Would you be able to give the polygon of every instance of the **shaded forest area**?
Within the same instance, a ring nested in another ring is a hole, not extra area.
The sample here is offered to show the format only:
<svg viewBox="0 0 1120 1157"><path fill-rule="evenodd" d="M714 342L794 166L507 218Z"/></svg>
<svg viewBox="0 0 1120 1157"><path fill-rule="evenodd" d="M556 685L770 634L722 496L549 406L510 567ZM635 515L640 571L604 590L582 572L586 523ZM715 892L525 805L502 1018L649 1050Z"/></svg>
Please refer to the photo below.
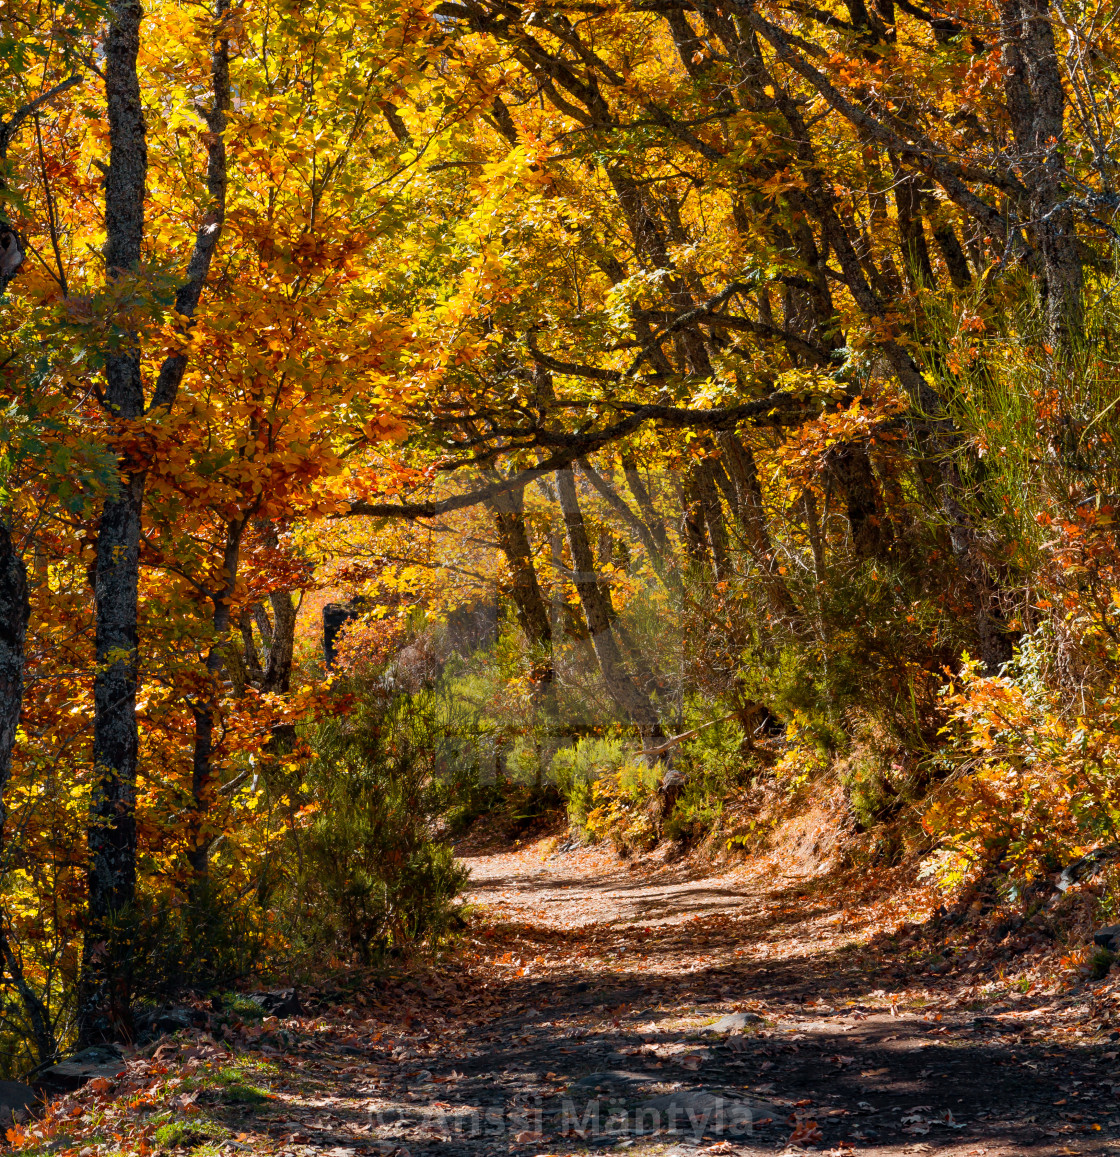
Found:
<svg viewBox="0 0 1120 1157"><path fill-rule="evenodd" d="M476 823L511 840L563 817L575 843L608 841L619 854L762 855L783 823L814 810L852 887L903 867L950 916L992 894L1022 921L1042 911L1063 868L1077 934L1050 929L1068 968L1108 973L1112 952L1084 946L1084 929L1120 917L1120 541L1120 313L1117 302L1117 16L1111 0L823 0L401 1L0 0L0 779L2 850L0 1068L23 1078L75 1048L135 1040L154 1009L177 998L411 960L453 944L467 921L453 842Z"/></svg>

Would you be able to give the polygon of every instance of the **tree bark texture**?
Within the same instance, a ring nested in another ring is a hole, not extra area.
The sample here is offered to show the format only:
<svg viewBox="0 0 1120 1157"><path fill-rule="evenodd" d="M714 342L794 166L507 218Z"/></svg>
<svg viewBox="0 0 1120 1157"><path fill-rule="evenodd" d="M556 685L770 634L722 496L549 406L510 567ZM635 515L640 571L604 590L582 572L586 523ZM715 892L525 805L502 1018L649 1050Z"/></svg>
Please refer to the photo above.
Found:
<svg viewBox="0 0 1120 1157"><path fill-rule="evenodd" d="M1066 198L1064 157L1063 153L1065 99L1051 16L1049 0L1004 0L1000 7L1000 32L1006 101L1014 136L1016 163L1023 183L1030 193L1030 227L1040 252L1045 278L1045 297L1048 337L1054 350L1064 353L1079 339L1083 323L1083 265L1072 210L1060 207Z"/></svg>
<svg viewBox="0 0 1120 1157"><path fill-rule="evenodd" d="M138 748L136 699L139 677L137 625L141 527L145 486L144 471L129 471L123 462L119 488L105 503L98 528L95 584L94 779L89 818L88 909L78 1001L78 1042L85 1045L129 1035L132 957L125 928L135 895L136 861L135 801ZM139 273L142 260L147 168L146 132L137 66L143 11L137 0L118 0L110 6L104 65L110 158L105 180L106 276L109 282ZM200 224L184 280L177 293L175 307L187 326L196 310L224 221L226 158L222 131L229 106L228 42L222 40L212 50L213 105L205 113L209 125L207 186L212 201ZM145 403L138 334L126 332L105 355L105 403L112 420L133 420L145 414ZM183 355L167 357L160 369L151 405L165 410L173 407L186 364ZM221 18L228 0L216 0L215 13Z"/></svg>
<svg viewBox="0 0 1120 1157"><path fill-rule="evenodd" d="M11 758L22 707L26 633L30 612L26 572L21 554L11 537L9 529L0 520L0 840L6 818L5 793L11 773Z"/></svg>
<svg viewBox="0 0 1120 1157"><path fill-rule="evenodd" d="M293 657L297 609L290 591L282 590L269 593L269 599L273 612L273 620L267 662L261 685L263 691L286 693L290 690L290 679Z"/></svg>
<svg viewBox="0 0 1120 1157"><path fill-rule="evenodd" d="M134 898L136 870L135 800L138 742L135 710L138 680L137 611L141 518L144 490L143 473L123 473L116 493L105 502L98 529L95 590L96 610L94 702L94 782L90 806L87 927L85 932L78 1014L80 1044L86 1045L130 1034L131 958L122 924ZM104 68L111 158L105 180L106 271L109 281L138 273L142 254L147 164L146 134L137 69L142 10L136 0L122 0L111 7ZM144 399L137 334L125 334L120 345L105 356L105 400L113 419L132 420L144 414Z"/></svg>

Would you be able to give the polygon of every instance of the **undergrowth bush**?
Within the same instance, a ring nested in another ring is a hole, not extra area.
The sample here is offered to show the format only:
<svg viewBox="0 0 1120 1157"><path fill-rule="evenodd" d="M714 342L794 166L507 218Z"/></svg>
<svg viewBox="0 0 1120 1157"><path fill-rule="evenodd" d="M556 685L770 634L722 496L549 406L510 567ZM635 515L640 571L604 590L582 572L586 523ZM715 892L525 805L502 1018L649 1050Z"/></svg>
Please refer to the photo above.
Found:
<svg viewBox="0 0 1120 1157"><path fill-rule="evenodd" d="M317 814L303 840L301 869L296 886L298 936L311 948L326 949L344 958L353 955L368 964L424 946L437 946L447 937L456 920L454 900L465 883L467 872L455 864L450 846L433 838L433 825L448 795L440 774L461 756L456 735L444 726L432 696L392 696L366 685L346 715L320 721L308 737L314 755L306 772Z"/></svg>
<svg viewBox="0 0 1120 1157"><path fill-rule="evenodd" d="M948 781L932 797L923 819L927 830L941 841L933 874L951 884L983 871L997 869L1024 883L1058 867L1102 842L1120 843L1120 686L1102 688L1074 714L1060 692L1046 686L1037 673L1045 653L1036 640L1027 640L1009 671L998 678L981 676L975 663L967 664L960 679L945 691L951 709L950 742L943 755L953 769Z"/></svg>
<svg viewBox="0 0 1120 1157"><path fill-rule="evenodd" d="M587 828L589 816L596 806L595 785L600 780L617 774L627 762L628 756L623 741L616 737L587 736L579 739L573 744L560 747L553 755L549 769L549 778L563 797L571 823L578 828Z"/></svg>
<svg viewBox="0 0 1120 1157"><path fill-rule="evenodd" d="M661 777L661 767L642 761L626 761L616 770L603 775L591 785L592 806L586 817L586 829L594 839L610 839L619 851L646 850L656 842L659 834L655 817L651 814L650 801L657 792Z"/></svg>

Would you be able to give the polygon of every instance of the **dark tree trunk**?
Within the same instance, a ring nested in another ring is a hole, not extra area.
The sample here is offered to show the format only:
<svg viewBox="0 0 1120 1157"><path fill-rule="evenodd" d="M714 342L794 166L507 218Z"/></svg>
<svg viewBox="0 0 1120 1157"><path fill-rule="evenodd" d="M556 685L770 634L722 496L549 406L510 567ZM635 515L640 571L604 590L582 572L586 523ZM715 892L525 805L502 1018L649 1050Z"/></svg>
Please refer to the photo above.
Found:
<svg viewBox="0 0 1120 1157"><path fill-rule="evenodd" d="M946 267L950 282L954 289L961 290L967 287L971 282L971 274L965 252L954 228L945 220L939 217L939 208L935 199L929 194L922 200L927 208L931 225L931 231Z"/></svg>
<svg viewBox="0 0 1120 1157"><path fill-rule="evenodd" d="M261 686L264 691L287 693L290 689L290 679L294 648L294 639L297 609L290 591L283 590L271 592L268 597L273 610L273 622L267 662Z"/></svg>
<svg viewBox="0 0 1120 1157"><path fill-rule="evenodd" d="M1069 208L1059 208L1066 198L1065 165L1063 153L1065 98L1048 0L1004 0L1000 8L1000 30L1005 92L1014 138L1020 177L1030 193L1031 228L1041 255L1044 272L1048 338L1054 350L1065 354L1080 337L1083 323L1083 266L1073 213Z"/></svg>
<svg viewBox="0 0 1120 1157"><path fill-rule="evenodd" d="M98 529L95 591L96 607L93 758L94 776L89 825L88 911L78 1009L79 1041L84 1045L130 1035L131 952L123 929L134 898L136 866L135 792L138 744L135 708L138 679L137 610L141 516L144 492L143 473L124 474L115 495L105 502ZM106 269L109 281L137 272L142 256L147 163L146 136L137 70L142 10L136 0L121 0L111 7L104 66L111 157L105 180ZM144 415L144 400L137 334L107 355L105 361L105 402L115 420L134 420Z"/></svg>
<svg viewBox="0 0 1120 1157"><path fill-rule="evenodd" d="M530 646L533 666L532 677L535 689L544 693L554 682L551 623L549 613L541 592L523 514L523 491L516 491L495 500L490 505L494 516L500 546L511 572L512 582L510 590L520 626Z"/></svg>
<svg viewBox="0 0 1120 1157"><path fill-rule="evenodd" d="M242 640L244 663L249 681L255 684L260 683L263 673L259 654L253 634L253 619L252 610L247 607L240 612L238 624Z"/></svg>
<svg viewBox="0 0 1120 1157"><path fill-rule="evenodd" d="M786 619L796 617L799 613L780 572L763 505L763 497L753 453L734 433L726 432L718 436L722 456L721 460L736 498L732 506L746 546L763 573L769 604L774 615Z"/></svg>
<svg viewBox="0 0 1120 1157"><path fill-rule="evenodd" d="M22 706L25 641L30 609L25 567L20 552L12 541L8 528L0 520L0 839L2 839L6 815L5 794L11 772L11 757Z"/></svg>
<svg viewBox="0 0 1120 1157"><path fill-rule="evenodd" d="M706 531L704 500L699 481L697 464L692 464L687 470L680 490L682 511L681 516L681 536L685 544L690 564L702 571L712 571L712 558Z"/></svg>
<svg viewBox="0 0 1120 1157"><path fill-rule="evenodd" d="M933 270L925 235L922 215L920 178L903 172L896 159L892 157L895 181L894 187L900 246L903 267L909 287L914 291L934 285Z"/></svg>
<svg viewBox="0 0 1120 1157"><path fill-rule="evenodd" d="M0 520L0 851L2 851L7 816L6 791L11 776L11 759L22 706L26 632L30 615L30 607L25 566L6 526ZM58 1050L48 1013L39 996L26 980L20 956L10 938L6 914L0 911L0 963L18 993L31 1026L38 1061L42 1063L51 1059Z"/></svg>
<svg viewBox="0 0 1120 1157"><path fill-rule="evenodd" d="M128 914L134 899L136 843L135 807L138 740L135 706L138 681L137 610L140 531L145 478L140 474L129 477L118 496L105 503L98 534L96 584L96 671L94 683L94 784L90 806L89 845L89 909L85 933L79 1031L83 1045L130 1035L131 952L126 927ZM139 380L138 361L131 368Z"/></svg>
<svg viewBox="0 0 1120 1157"><path fill-rule="evenodd" d="M705 547L710 549L712 572L717 581L725 578L730 572L727 532L715 473L718 463L712 457L706 457L692 465L687 492L691 497L691 506ZM702 553L707 556L707 549Z"/></svg>
<svg viewBox="0 0 1120 1157"><path fill-rule="evenodd" d="M837 446L829 457L828 472L844 494L853 552L859 559L870 559L883 556L888 548L891 537L887 528L881 494L868 454L862 446L847 443Z"/></svg>
<svg viewBox="0 0 1120 1157"><path fill-rule="evenodd" d="M84 1045L130 1035L131 951L126 930L135 892L136 862L135 804L138 739L135 709L139 668L137 624L141 524L145 485L144 473L122 473L119 489L104 505L98 531L95 580L94 781L90 804L87 926L85 930L77 1015L79 1042ZM109 281L137 272L142 258L147 165L146 133L137 67L143 11L137 0L119 0L111 5L104 64L111 161L105 178L106 274ZM229 104L228 41L217 42L211 59L214 103L205 113L209 125L207 186L212 202L198 229L185 279L176 294L175 307L185 329L195 313L224 221L226 162L222 133ZM141 418L145 408L138 335L130 335L130 340L105 354L105 403L114 420ZM161 364L151 407L169 410L174 404L187 362L184 354L174 354ZM219 19L227 7L227 0L216 0L215 11Z"/></svg>

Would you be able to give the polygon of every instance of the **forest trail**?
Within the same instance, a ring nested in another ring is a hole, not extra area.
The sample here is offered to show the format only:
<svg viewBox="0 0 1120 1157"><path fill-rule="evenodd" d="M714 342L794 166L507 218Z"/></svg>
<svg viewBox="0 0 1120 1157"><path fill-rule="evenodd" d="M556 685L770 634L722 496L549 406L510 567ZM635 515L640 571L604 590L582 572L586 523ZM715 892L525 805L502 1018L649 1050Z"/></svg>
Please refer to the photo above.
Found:
<svg viewBox="0 0 1120 1157"><path fill-rule="evenodd" d="M476 910L457 950L432 968L305 995L302 1015L218 1026L135 1052L99 1128L143 1129L150 1148L188 1150L211 1138L219 1150L303 1157L587 1157L609 1153L638 1157L803 1153L998 1157L1011 1154L1086 1155L1120 1152L1114 1078L1118 1054L1099 1013L1114 987L1086 981L1036 994L1004 982L991 956L962 951L933 956L939 933L900 923L923 897L884 887L879 900L785 861L750 861L726 870L650 859L635 864L599 847L555 851L555 839L507 849L459 851L473 873L468 898ZM193 1124L175 1146L161 1145L148 1105L186 1113ZM59 1105L59 1118L76 1117L76 1101Z"/></svg>
<svg viewBox="0 0 1120 1157"><path fill-rule="evenodd" d="M1087 983L1061 995L1035 996L1000 985L1003 968L982 951L939 954L937 932L922 933L904 917L919 915L924 897L915 891L860 889L858 902L841 884L793 857L747 862L725 870L687 862L625 861L603 847L556 853L542 843L463 858L473 871L469 898L486 912L488 984L507 1011L487 1066L503 1081L545 1097L543 1153L622 1145L637 1152L864 1151L885 1154L1120 1153L1120 1114L1113 1091L1117 1051L1091 1014L1105 1001L1105 987ZM629 1133L583 1138L563 1128L587 1109L578 1098L565 1119L563 1098L600 1089L600 1124L610 1103L628 1111ZM643 1134L634 1110L677 1096L682 1116L676 1137ZM728 1124L744 1104L753 1121L746 1132ZM717 1127L704 1129L703 1111L713 1112Z"/></svg>
<svg viewBox="0 0 1120 1157"><path fill-rule="evenodd" d="M552 852L549 841L538 841L521 848L463 855L459 860L472 871L467 901L485 907L494 921L525 921L558 929L572 929L595 923L656 925L674 923L697 916L741 911L762 899L757 888L751 888L738 871L723 872L688 866L659 865L660 869L618 858L609 847L568 848Z"/></svg>

